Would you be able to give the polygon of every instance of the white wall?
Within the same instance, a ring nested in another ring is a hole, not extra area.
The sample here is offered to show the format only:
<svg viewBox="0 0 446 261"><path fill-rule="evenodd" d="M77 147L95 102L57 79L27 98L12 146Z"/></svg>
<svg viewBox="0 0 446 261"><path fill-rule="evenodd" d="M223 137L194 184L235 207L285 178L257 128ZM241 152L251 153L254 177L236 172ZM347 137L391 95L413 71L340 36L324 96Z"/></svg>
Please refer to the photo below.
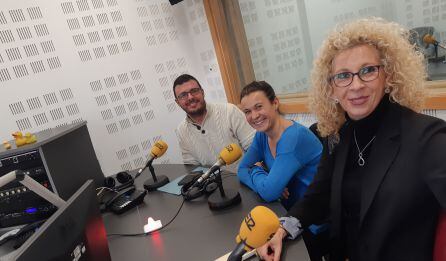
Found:
<svg viewBox="0 0 446 261"><path fill-rule="evenodd" d="M201 0L187 0L172 7L167 0L68 0L56 1L32 0L3 0L0 9L0 111L2 122L0 132L1 140L10 140L12 132L16 130L35 132L44 129L86 119L98 159L105 174L110 175L121 170L137 168L142 165L153 142L161 138L169 144L169 151L158 161L162 162L181 163L181 157L174 129L184 117L184 113L175 103L172 93L172 82L179 74L187 72L196 76L202 83L209 101L226 101L225 95L206 18Z"/></svg>

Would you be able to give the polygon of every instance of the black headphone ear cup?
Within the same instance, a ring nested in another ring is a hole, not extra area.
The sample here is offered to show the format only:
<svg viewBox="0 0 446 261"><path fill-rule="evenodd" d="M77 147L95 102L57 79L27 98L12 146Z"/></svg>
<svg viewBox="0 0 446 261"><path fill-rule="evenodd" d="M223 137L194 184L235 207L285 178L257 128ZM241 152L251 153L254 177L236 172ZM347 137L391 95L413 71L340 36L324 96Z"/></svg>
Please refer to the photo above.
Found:
<svg viewBox="0 0 446 261"><path fill-rule="evenodd" d="M122 184L125 183L126 183L133 179L133 178L128 172L125 171L117 173L116 178L118 182Z"/></svg>
<svg viewBox="0 0 446 261"><path fill-rule="evenodd" d="M190 182L186 184L184 184L181 188L181 194L186 201L190 200L188 191L190 186L191 186L192 183Z"/></svg>
<svg viewBox="0 0 446 261"><path fill-rule="evenodd" d="M112 177L108 177L104 179L104 186L109 188L113 188L115 187L115 183L116 183L114 178Z"/></svg>
<svg viewBox="0 0 446 261"><path fill-rule="evenodd" d="M212 182L208 184L207 184L205 188L206 193L209 194L210 194L218 188L218 186L216 182Z"/></svg>
<svg viewBox="0 0 446 261"><path fill-rule="evenodd" d="M195 182L196 181L192 181L182 186L181 191L181 193L184 199L187 201L195 199L203 195L204 193L204 188L202 187L192 187Z"/></svg>
<svg viewBox="0 0 446 261"><path fill-rule="evenodd" d="M122 172L118 172L120 173L116 174L116 178L120 184L115 187L115 190L121 191L120 190L130 187L134 184L134 180L133 178L128 172L124 171Z"/></svg>
<svg viewBox="0 0 446 261"><path fill-rule="evenodd" d="M186 190L184 194L183 195L185 198L185 200L192 200L197 198L203 195L204 193L204 188L193 187L190 189Z"/></svg>

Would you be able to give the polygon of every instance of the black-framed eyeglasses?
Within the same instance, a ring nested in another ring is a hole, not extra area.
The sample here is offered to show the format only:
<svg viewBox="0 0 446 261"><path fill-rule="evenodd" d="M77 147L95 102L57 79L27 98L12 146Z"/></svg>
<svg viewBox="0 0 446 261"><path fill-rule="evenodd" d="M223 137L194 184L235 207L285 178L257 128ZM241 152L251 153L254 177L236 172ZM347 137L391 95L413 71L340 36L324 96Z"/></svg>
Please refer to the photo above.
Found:
<svg viewBox="0 0 446 261"><path fill-rule="evenodd" d="M196 96L202 91L202 89L197 87L198 88L194 88L188 91L189 92L184 92L180 93L177 97L178 100L185 100L188 96L190 94L195 97Z"/></svg>
<svg viewBox="0 0 446 261"><path fill-rule="evenodd" d="M350 85L353 81L354 76L357 75L361 80L365 82L369 82L374 80L378 78L379 74L379 70L382 65L374 65L370 66L366 66L362 68L357 72L356 73L348 72L343 72L336 74L328 79L338 87L346 87Z"/></svg>

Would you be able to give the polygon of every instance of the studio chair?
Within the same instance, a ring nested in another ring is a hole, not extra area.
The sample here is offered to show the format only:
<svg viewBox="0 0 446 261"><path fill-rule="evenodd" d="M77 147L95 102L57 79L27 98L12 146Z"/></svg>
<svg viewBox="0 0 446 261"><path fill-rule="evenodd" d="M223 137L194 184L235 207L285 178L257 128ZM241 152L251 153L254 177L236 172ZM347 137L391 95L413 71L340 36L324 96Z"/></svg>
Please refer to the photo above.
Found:
<svg viewBox="0 0 446 261"><path fill-rule="evenodd" d="M446 261L446 210L442 210L440 214L436 231L436 233L434 245L434 254L433 261Z"/></svg>

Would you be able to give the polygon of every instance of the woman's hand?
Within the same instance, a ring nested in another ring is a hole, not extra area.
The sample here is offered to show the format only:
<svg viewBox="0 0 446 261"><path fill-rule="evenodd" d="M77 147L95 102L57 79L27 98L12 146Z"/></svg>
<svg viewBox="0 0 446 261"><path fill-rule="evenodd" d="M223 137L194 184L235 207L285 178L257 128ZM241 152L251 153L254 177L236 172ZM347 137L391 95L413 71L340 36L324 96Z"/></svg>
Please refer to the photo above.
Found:
<svg viewBox="0 0 446 261"><path fill-rule="evenodd" d="M265 168L263 164L263 162L257 162L253 165L263 168Z"/></svg>
<svg viewBox="0 0 446 261"><path fill-rule="evenodd" d="M269 241L262 246L256 249L256 251L258 255L262 260L271 261L279 261L282 248L282 241L284 237L286 237L287 233L284 229L280 227L270 241Z"/></svg>
<svg viewBox="0 0 446 261"><path fill-rule="evenodd" d="M290 194L287 187L286 186L283 192L282 191L282 196L284 199L288 199Z"/></svg>

